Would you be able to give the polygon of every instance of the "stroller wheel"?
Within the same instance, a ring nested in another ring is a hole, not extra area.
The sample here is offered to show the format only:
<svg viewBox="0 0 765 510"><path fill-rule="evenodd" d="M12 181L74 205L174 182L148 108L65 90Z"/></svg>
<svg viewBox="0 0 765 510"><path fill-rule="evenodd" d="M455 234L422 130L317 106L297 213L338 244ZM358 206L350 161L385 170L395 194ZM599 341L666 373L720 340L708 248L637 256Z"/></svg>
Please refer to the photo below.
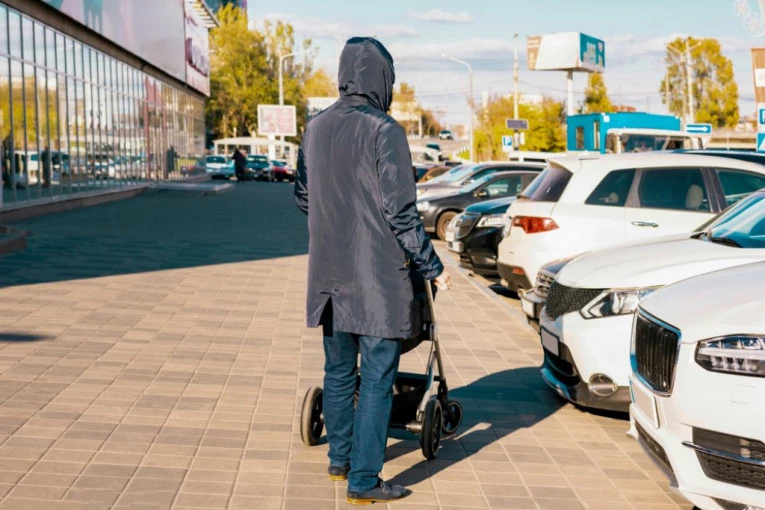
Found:
<svg viewBox="0 0 765 510"><path fill-rule="evenodd" d="M460 403L454 400L451 400L447 402L446 410L444 411L443 428L443 432L445 436L449 436L455 434L461 422L463 415L463 409Z"/></svg>
<svg viewBox="0 0 765 510"><path fill-rule="evenodd" d="M442 436L443 424L443 411L440 402L437 397L431 397L426 405L421 440L421 446L424 457L429 460L435 459L438 453Z"/></svg>
<svg viewBox="0 0 765 510"><path fill-rule="evenodd" d="M307 392L304 399L301 415L301 437L304 443L308 446L313 446L317 444L322 434L324 424L323 411L323 398L322 400L323 390L319 387L312 387Z"/></svg>

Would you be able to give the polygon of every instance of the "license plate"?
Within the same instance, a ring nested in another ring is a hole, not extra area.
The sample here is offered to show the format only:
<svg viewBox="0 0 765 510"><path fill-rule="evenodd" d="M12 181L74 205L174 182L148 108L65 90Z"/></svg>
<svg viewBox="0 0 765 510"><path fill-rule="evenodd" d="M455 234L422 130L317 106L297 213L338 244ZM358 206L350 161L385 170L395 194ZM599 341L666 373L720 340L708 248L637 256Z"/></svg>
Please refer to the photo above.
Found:
<svg viewBox="0 0 765 510"><path fill-rule="evenodd" d="M446 232L445 240L448 242L451 242L455 240L455 233L453 232Z"/></svg>
<svg viewBox="0 0 765 510"><path fill-rule="evenodd" d="M541 331L541 338L542 346L547 350L556 356L560 355L559 341L558 337L552 334L543 328Z"/></svg>
<svg viewBox="0 0 765 510"><path fill-rule="evenodd" d="M521 298L522 309L526 315L530 317L535 318L535 308L534 303L525 299Z"/></svg>
<svg viewBox="0 0 765 510"><path fill-rule="evenodd" d="M630 381L632 399L635 406L644 417L649 419L654 426L654 427L659 428L659 422L655 396L641 385Z"/></svg>

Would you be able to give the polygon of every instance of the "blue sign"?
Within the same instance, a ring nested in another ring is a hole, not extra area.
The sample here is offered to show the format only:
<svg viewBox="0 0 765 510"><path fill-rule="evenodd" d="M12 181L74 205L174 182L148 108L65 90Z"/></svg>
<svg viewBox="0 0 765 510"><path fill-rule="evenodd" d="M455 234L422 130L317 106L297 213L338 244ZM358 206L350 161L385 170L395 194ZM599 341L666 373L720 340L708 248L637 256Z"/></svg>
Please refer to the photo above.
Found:
<svg viewBox="0 0 765 510"><path fill-rule="evenodd" d="M517 130L528 130L528 120L522 119L506 119L506 125L508 129Z"/></svg>
<svg viewBox="0 0 765 510"><path fill-rule="evenodd" d="M765 125L765 108L759 108L758 111L758 124L763 125Z"/></svg>
<svg viewBox="0 0 765 510"><path fill-rule="evenodd" d="M765 152L765 133L757 133L757 152Z"/></svg>
<svg viewBox="0 0 765 510"><path fill-rule="evenodd" d="M686 124L686 132L696 134L712 134L713 129L711 124Z"/></svg>
<svg viewBox="0 0 765 510"><path fill-rule="evenodd" d="M580 35L580 52L579 59L582 67L589 70L597 72L603 72L605 68L605 45L604 41L582 33Z"/></svg>
<svg viewBox="0 0 765 510"><path fill-rule="evenodd" d="M503 147L513 147L514 145L514 137L512 136L502 136L502 143Z"/></svg>

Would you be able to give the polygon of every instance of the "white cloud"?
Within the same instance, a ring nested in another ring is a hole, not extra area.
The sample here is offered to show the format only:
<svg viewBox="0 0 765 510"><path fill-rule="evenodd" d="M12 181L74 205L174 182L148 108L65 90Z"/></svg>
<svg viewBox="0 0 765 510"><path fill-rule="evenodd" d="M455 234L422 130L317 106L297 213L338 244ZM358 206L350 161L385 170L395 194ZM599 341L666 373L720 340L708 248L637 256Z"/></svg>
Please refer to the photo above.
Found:
<svg viewBox="0 0 765 510"><path fill-rule="evenodd" d="M276 21L278 20L290 23L293 27L296 35L299 37L324 38L347 37L355 31L348 25L341 22L317 19L305 20L289 15L278 13L270 13L262 16L256 21L251 21L251 26L262 26L262 21Z"/></svg>
<svg viewBox="0 0 765 510"><path fill-rule="evenodd" d="M409 10L408 13L409 18L424 21L440 23L470 23L475 22L473 18L468 12L464 11L454 13L441 10L442 9L433 9L429 11L419 11Z"/></svg>
<svg viewBox="0 0 765 510"><path fill-rule="evenodd" d="M679 33L673 33L663 36L659 36L646 39L631 35L619 35L605 38L606 48L606 63L607 69L612 66L631 65L639 64L641 60L654 63L662 60L666 52L666 47L668 43L678 38L685 38L689 34ZM723 54L730 58L736 53L748 53L751 44L747 39L738 37L717 37L721 44Z"/></svg>

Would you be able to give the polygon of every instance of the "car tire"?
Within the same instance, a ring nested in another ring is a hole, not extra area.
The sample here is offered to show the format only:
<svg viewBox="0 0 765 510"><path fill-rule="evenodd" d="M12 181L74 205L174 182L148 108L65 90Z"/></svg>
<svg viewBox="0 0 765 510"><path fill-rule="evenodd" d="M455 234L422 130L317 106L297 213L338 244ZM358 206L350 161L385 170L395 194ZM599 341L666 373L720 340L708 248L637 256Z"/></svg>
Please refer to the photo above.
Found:
<svg viewBox="0 0 765 510"><path fill-rule="evenodd" d="M446 211L439 216L436 225L436 234L439 239L444 240L446 233L446 229L449 224L452 220L458 213L454 211Z"/></svg>

